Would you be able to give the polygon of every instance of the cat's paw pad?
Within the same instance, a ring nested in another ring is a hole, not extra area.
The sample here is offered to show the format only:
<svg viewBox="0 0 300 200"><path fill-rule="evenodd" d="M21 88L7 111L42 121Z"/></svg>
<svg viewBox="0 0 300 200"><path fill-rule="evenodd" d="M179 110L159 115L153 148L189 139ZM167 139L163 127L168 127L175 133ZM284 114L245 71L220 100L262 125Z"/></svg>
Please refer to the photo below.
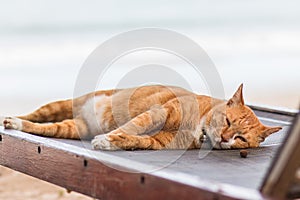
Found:
<svg viewBox="0 0 300 200"><path fill-rule="evenodd" d="M101 150L117 150L121 148L119 148L113 144L111 142L110 135L108 134L102 134L104 135L99 135L94 138L91 143L92 143L93 149L98 150L98 149Z"/></svg>
<svg viewBox="0 0 300 200"><path fill-rule="evenodd" d="M5 128L5 129L9 129L22 130L22 120L17 118L14 118L8 117L4 119L3 124Z"/></svg>

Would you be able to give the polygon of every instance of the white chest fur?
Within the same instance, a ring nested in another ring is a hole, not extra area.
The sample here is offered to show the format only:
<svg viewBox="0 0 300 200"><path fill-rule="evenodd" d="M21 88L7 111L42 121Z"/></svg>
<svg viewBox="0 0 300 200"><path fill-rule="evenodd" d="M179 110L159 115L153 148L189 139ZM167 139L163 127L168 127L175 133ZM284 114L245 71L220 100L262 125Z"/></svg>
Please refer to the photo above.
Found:
<svg viewBox="0 0 300 200"><path fill-rule="evenodd" d="M108 106L110 106L111 102L111 96L101 95L90 99L84 104L81 110L81 114L83 119L85 120L91 134L100 134L105 133L108 128L108 124L107 120L105 120L104 114Z"/></svg>

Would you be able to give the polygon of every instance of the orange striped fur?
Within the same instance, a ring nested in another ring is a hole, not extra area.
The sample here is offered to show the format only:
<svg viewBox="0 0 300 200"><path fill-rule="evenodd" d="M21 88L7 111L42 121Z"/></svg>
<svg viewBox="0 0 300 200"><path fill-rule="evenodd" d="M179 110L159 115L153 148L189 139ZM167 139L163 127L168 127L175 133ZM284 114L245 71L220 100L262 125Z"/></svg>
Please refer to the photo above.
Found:
<svg viewBox="0 0 300 200"><path fill-rule="evenodd" d="M4 118L1 122L6 129L14 129L38 135L50 137L76 139L87 139L94 138L92 142L94 149L112 150L121 149L192 149L201 147L201 139L207 136L215 148L222 149L257 147L269 135L281 129L281 127L269 127L262 125L251 109L244 104L241 85L231 99L227 101L217 99L207 96L199 95L178 87L153 85L135 88L100 91L71 100L59 101L48 104L25 116L11 117Z"/></svg>

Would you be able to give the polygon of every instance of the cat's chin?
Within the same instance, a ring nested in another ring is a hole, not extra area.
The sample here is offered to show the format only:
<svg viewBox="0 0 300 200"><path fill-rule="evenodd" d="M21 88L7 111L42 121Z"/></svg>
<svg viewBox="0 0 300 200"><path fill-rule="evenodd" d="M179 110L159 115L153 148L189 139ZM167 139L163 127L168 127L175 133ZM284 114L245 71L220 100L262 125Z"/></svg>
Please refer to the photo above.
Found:
<svg viewBox="0 0 300 200"><path fill-rule="evenodd" d="M202 122L201 124L201 128L202 134L206 136L210 142L214 150L215 149L231 149L231 147L235 142L235 140L233 139L231 139L227 142L222 141L222 138L215 133L212 129L205 126L205 123Z"/></svg>
<svg viewBox="0 0 300 200"><path fill-rule="evenodd" d="M222 137L215 137L214 134L210 134L207 130L205 131L214 149L231 149L231 147L235 142L235 140L233 139L231 139L227 142L223 142L221 138Z"/></svg>
<svg viewBox="0 0 300 200"><path fill-rule="evenodd" d="M215 143L213 146L214 149L231 149L232 143L230 143L230 140L229 142L225 142Z"/></svg>

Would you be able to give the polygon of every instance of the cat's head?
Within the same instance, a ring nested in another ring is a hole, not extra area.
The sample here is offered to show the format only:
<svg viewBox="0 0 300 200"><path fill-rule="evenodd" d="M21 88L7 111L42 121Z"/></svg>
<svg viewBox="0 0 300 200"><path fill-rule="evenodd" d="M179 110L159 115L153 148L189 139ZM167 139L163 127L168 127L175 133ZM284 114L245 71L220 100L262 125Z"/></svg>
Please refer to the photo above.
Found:
<svg viewBox="0 0 300 200"><path fill-rule="evenodd" d="M258 147L260 143L264 141L266 137L275 132L279 131L282 127L269 127L262 124L258 119L254 113L249 107L244 104L243 93L242 94L243 85L241 85L231 99L224 103L213 108L207 115L205 121L205 130L212 143L214 148L219 149L228 149L247 148Z"/></svg>

